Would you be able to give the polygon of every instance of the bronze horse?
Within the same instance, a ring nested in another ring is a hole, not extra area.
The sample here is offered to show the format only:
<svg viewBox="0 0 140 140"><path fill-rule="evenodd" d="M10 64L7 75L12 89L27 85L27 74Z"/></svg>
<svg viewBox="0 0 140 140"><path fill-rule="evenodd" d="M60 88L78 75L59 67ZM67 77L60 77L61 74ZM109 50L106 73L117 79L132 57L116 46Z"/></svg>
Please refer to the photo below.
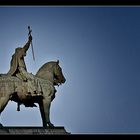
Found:
<svg viewBox="0 0 140 140"><path fill-rule="evenodd" d="M23 92L27 92L26 91L24 87L26 86L25 82L22 81L16 77L12 76L8 76L4 75L1 74L0 79L0 115L2 111L3 111L7 104L9 100L12 100L18 103L18 111L19 109L19 105L24 103L25 107L30 107L37 106L33 103L37 103L39 104L40 112L41 114L43 127L54 127L50 120L50 108L52 100L55 98L55 94L56 90L55 89L55 85L59 85L63 83L65 83L66 80L62 72L62 70L60 66L59 65L59 61L50 61L52 62L45 63L38 71L35 76L39 81L41 85L43 93L42 92L42 96L28 96ZM17 87L18 88L20 89L18 93L17 91Z"/></svg>

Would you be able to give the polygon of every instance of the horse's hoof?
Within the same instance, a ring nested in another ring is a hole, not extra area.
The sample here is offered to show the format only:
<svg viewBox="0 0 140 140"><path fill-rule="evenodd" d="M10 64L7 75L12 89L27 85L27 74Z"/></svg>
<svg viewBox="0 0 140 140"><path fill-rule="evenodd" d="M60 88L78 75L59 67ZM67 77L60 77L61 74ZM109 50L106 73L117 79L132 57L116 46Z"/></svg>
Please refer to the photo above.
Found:
<svg viewBox="0 0 140 140"><path fill-rule="evenodd" d="M54 128L55 126L51 123L49 121L48 126L50 128Z"/></svg>

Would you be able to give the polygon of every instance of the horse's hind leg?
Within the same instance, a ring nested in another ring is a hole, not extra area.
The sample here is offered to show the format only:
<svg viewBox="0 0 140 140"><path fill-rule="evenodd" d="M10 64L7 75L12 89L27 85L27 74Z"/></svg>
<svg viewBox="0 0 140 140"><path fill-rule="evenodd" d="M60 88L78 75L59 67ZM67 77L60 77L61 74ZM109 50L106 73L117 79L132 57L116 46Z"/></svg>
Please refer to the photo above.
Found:
<svg viewBox="0 0 140 140"><path fill-rule="evenodd" d="M7 104L9 100L9 96L3 96L5 97L1 97L0 100L0 115L2 111L3 111Z"/></svg>
<svg viewBox="0 0 140 140"><path fill-rule="evenodd" d="M6 97L1 97L0 100L0 116L2 112L6 106L9 100L9 96L4 96ZM0 127L3 127L1 123L0 122Z"/></svg>

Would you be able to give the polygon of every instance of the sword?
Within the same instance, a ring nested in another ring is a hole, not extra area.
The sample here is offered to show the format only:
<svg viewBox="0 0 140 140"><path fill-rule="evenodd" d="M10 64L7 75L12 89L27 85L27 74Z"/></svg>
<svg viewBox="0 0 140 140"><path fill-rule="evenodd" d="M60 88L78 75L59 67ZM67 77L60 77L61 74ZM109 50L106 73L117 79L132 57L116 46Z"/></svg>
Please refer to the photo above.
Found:
<svg viewBox="0 0 140 140"><path fill-rule="evenodd" d="M31 40L31 45L32 51L33 59L35 62L35 57L34 53L33 44ZM30 28L30 26L28 26L28 30L29 30L28 36L30 36L32 31Z"/></svg>

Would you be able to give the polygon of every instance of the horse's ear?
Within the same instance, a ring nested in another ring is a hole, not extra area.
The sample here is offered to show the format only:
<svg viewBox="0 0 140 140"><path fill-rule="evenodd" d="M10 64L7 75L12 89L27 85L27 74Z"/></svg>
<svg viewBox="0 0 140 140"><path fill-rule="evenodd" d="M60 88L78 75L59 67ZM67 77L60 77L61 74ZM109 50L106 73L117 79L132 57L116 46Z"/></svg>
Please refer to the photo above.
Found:
<svg viewBox="0 0 140 140"><path fill-rule="evenodd" d="M56 64L57 62L57 66L59 64L59 60L57 60Z"/></svg>

